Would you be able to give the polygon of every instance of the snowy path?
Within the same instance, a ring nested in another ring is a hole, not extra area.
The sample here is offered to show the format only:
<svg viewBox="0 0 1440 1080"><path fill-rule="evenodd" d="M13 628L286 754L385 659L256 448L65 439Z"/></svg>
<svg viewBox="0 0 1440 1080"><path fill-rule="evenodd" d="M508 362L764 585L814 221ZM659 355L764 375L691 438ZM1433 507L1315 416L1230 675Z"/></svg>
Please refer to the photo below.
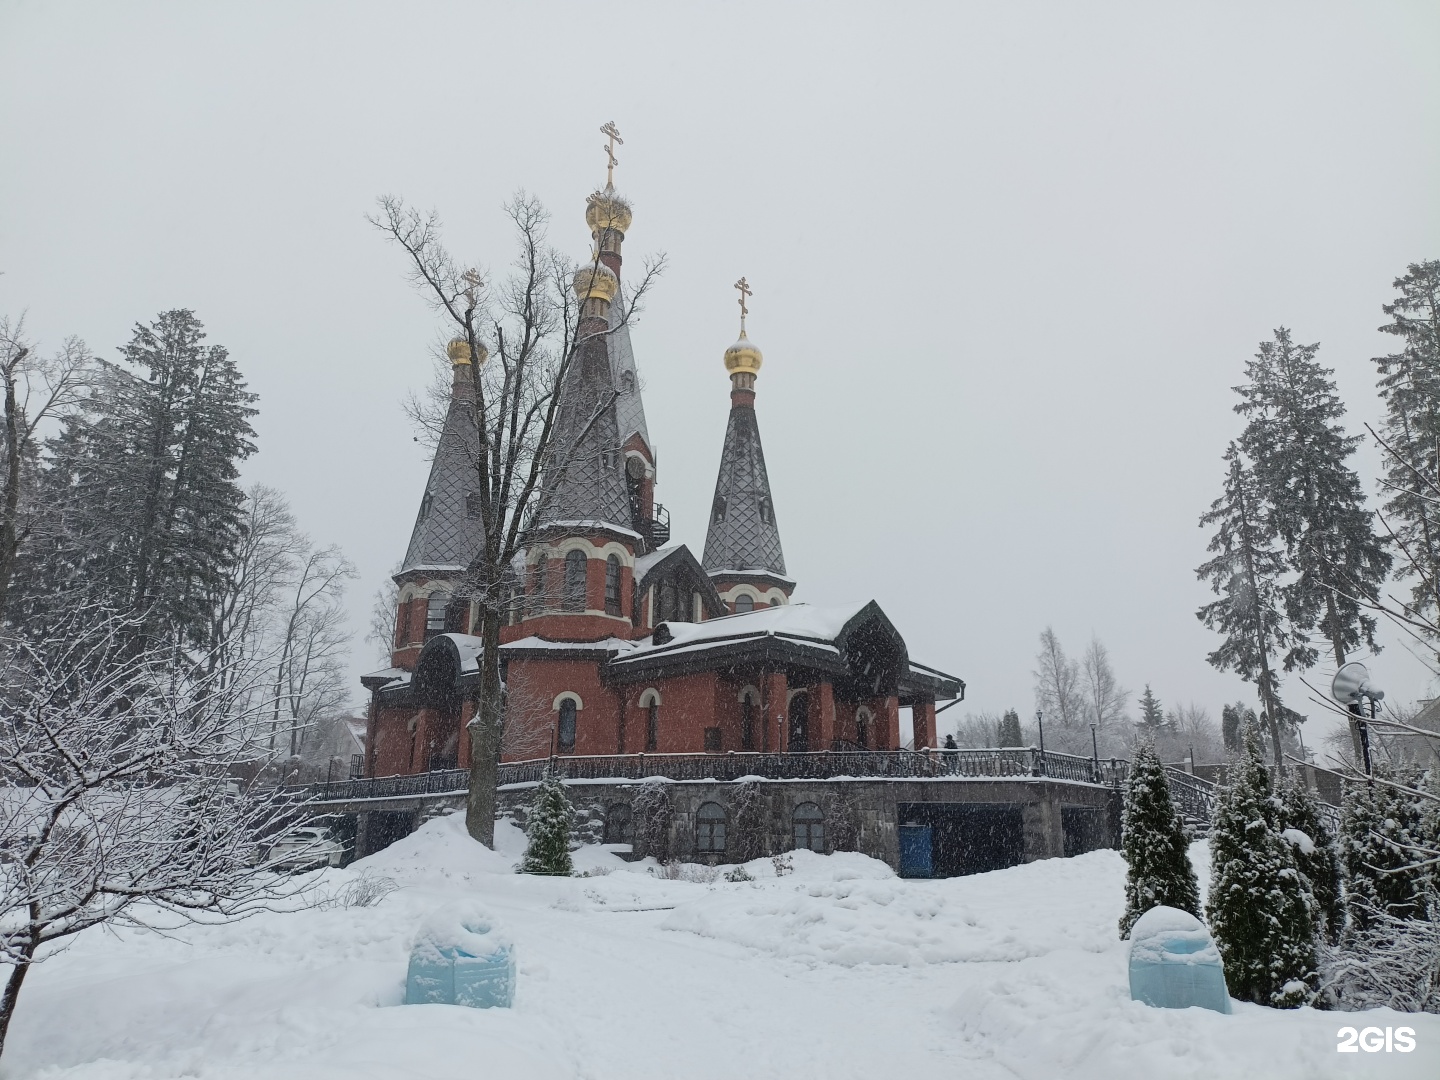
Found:
<svg viewBox="0 0 1440 1080"><path fill-rule="evenodd" d="M262 916L233 926L185 929L174 936L90 934L36 971L23 999L0 1077L87 1080L262 1077L283 1079L507 1077L607 1080L872 1078L1217 1078L1433 1077L1440 1074L1440 1018L1364 1013L1363 1024L1415 1027L1419 1048L1409 1055L1337 1055L1334 1031L1358 1016L1237 1006L1234 1016L1148 1009L1127 1000L1124 947L1114 936L1124 864L1110 851L940 882L904 882L864 857L794 854L794 874L777 878L768 860L751 864L754 883L661 881L596 849L579 852L581 865L614 871L591 879L535 879L510 873L521 839L507 828L497 855L467 841L457 819L445 819L351 870L326 872L318 888L331 891L361 869L392 876L405 887L374 907L314 909ZM515 1009L481 1011L439 1006L397 1008L410 935L428 911L457 895L479 896L516 939L521 981Z"/></svg>

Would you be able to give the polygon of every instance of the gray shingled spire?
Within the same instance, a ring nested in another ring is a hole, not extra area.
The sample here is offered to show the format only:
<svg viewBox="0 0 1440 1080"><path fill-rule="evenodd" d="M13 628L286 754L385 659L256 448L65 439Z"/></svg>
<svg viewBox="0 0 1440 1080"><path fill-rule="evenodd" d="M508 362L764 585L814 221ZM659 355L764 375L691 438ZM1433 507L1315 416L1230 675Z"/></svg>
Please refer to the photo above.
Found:
<svg viewBox="0 0 1440 1080"><path fill-rule="evenodd" d="M533 527L572 522L601 522L629 530L633 526L617 410L617 370L611 356L608 304L619 284L614 274L602 264L577 271L577 292L581 292L587 306L579 330L586 338L577 349L562 384L554 438L553 464L547 469ZM638 394L628 395L638 402Z"/></svg>
<svg viewBox="0 0 1440 1080"><path fill-rule="evenodd" d="M784 577L786 570L754 405L754 372L759 369L760 353L742 335L742 340L726 352L726 361L733 374L732 405L725 437L702 564L707 573L714 574L724 571L760 571ZM740 358L732 364L732 356Z"/></svg>
<svg viewBox="0 0 1440 1080"><path fill-rule="evenodd" d="M470 363L455 363L451 400L410 542L400 572L415 570L462 570L468 567L480 548L483 536L479 515L469 513L468 496L478 490L478 441L472 404L473 391Z"/></svg>

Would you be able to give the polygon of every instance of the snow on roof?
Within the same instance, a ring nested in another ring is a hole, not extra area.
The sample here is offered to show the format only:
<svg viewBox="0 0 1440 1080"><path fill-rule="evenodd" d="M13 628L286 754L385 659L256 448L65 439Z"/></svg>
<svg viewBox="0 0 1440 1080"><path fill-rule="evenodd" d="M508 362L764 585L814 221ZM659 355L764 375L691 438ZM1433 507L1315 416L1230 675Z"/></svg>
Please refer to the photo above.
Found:
<svg viewBox="0 0 1440 1080"><path fill-rule="evenodd" d="M535 636L529 636L500 646L501 651L516 650L545 650L568 651L583 650L626 651L634 648L636 643L631 640L611 637L592 642L552 641Z"/></svg>
<svg viewBox="0 0 1440 1080"><path fill-rule="evenodd" d="M567 520L545 521L537 529L549 529L558 527L567 528L595 528L608 530L637 539L642 539L639 533L627 527L607 521L591 519L583 520Z"/></svg>
<svg viewBox="0 0 1440 1080"><path fill-rule="evenodd" d="M762 568L738 569L726 569L706 570L707 576L713 578L729 576L751 577L762 576L786 583L793 586L796 581L774 571Z"/></svg>
<svg viewBox="0 0 1440 1080"><path fill-rule="evenodd" d="M667 545L645 555L638 557L635 561L634 577L637 582L643 579L654 566L675 552L683 545L679 543Z"/></svg>
<svg viewBox="0 0 1440 1080"><path fill-rule="evenodd" d="M451 640L457 649L461 661L460 666L462 672L479 671L479 657L483 650L483 639L477 636L457 633L447 633L442 636Z"/></svg>
<svg viewBox="0 0 1440 1080"><path fill-rule="evenodd" d="M389 667L362 676L362 680L383 680L389 682L397 681L408 682L411 676L410 672L394 667Z"/></svg>
<svg viewBox="0 0 1440 1080"><path fill-rule="evenodd" d="M804 645L832 652L837 651L833 643L848 622L868 604L860 603L837 606L820 606L797 604L761 608L698 623L665 622L672 639L661 646L646 642L637 643L630 656L616 659L617 664L662 651L668 654L696 651L737 640L768 636L778 636L797 641Z"/></svg>

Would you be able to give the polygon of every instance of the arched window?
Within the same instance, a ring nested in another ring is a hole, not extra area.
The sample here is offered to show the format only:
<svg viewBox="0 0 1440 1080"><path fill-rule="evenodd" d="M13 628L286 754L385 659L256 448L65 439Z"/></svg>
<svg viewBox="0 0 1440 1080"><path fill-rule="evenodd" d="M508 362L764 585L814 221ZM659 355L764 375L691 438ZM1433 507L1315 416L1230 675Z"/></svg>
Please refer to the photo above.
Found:
<svg viewBox="0 0 1440 1080"><path fill-rule="evenodd" d="M646 722L645 751L650 752L656 751L658 746L658 712L660 704L660 695L654 687L647 689L641 693L638 703L640 707L646 710Z"/></svg>
<svg viewBox="0 0 1440 1080"><path fill-rule="evenodd" d="M607 844L632 844L634 835L632 811L629 805L622 803L610 805L606 812L604 822L603 842Z"/></svg>
<svg viewBox="0 0 1440 1080"><path fill-rule="evenodd" d="M725 496L717 495L712 506L712 522L717 524L724 521L726 515L727 503Z"/></svg>
<svg viewBox="0 0 1440 1080"><path fill-rule="evenodd" d="M761 495L758 500L758 510L761 521L766 524L771 523L772 517L772 507L771 502L768 496Z"/></svg>
<svg viewBox="0 0 1440 1080"><path fill-rule="evenodd" d="M583 611L586 607L586 581L587 557L583 551L575 549L566 554L564 568L564 608L568 611Z"/></svg>
<svg viewBox="0 0 1440 1080"><path fill-rule="evenodd" d="M697 622L703 621L703 617L704 609L701 595L698 591L691 594L691 606L690 621Z"/></svg>
<svg viewBox="0 0 1440 1080"><path fill-rule="evenodd" d="M606 561L605 594L605 610L607 614L617 616L621 615L621 564L618 556L611 554Z"/></svg>
<svg viewBox="0 0 1440 1080"><path fill-rule="evenodd" d="M778 598L772 598L769 602L769 606L773 607L777 607L782 605L782 600Z"/></svg>
<svg viewBox="0 0 1440 1080"><path fill-rule="evenodd" d="M575 751L577 723L577 703L573 697L566 697L560 703L558 713L558 730L557 734L558 752L568 754Z"/></svg>
<svg viewBox="0 0 1440 1080"><path fill-rule="evenodd" d="M427 640L431 637L445 631L445 622L446 610L450 598L448 593L433 593L427 600L425 636Z"/></svg>
<svg viewBox="0 0 1440 1080"><path fill-rule="evenodd" d="M544 611L547 604L547 560L543 554L532 570L532 590L530 607L532 615L539 615Z"/></svg>
<svg viewBox="0 0 1440 1080"><path fill-rule="evenodd" d="M747 594L742 594L736 597L734 604L735 613L742 613L754 611L754 598Z"/></svg>
<svg viewBox="0 0 1440 1080"><path fill-rule="evenodd" d="M699 807L696 816L696 826L697 846L699 853L723 854L726 846L726 824L724 808L714 802L706 802Z"/></svg>
<svg viewBox="0 0 1440 1080"><path fill-rule="evenodd" d="M409 600L402 600L398 606L398 613L396 641L396 648L402 648L409 644L410 634L410 609L411 605Z"/></svg>
<svg viewBox="0 0 1440 1080"><path fill-rule="evenodd" d="M661 583L659 591L659 608L658 621L679 621L677 609L677 595L674 582L668 579Z"/></svg>
<svg viewBox="0 0 1440 1080"><path fill-rule="evenodd" d="M794 845L795 849L807 849L820 852L825 851L823 813L815 802L803 802L796 806L792 814Z"/></svg>
<svg viewBox="0 0 1440 1080"><path fill-rule="evenodd" d="M641 591L637 580L632 580L632 625L639 627L643 624L644 615Z"/></svg>

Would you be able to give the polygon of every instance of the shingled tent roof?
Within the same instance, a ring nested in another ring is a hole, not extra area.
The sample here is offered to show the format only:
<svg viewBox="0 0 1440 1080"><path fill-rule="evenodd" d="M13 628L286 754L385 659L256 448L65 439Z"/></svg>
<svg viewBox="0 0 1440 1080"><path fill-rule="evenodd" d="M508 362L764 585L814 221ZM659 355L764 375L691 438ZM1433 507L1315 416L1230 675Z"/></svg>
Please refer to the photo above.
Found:
<svg viewBox="0 0 1440 1080"><path fill-rule="evenodd" d="M468 397L462 390L453 395L433 460L425 491L400 573L420 570L455 571L467 568L481 547L482 535L480 518L468 512L467 497L478 490L478 438Z"/></svg>
<svg viewBox="0 0 1440 1080"><path fill-rule="evenodd" d="M702 563L705 570L712 575L725 571L762 571L784 577L786 569L755 410L750 405L734 405L730 411Z"/></svg>

